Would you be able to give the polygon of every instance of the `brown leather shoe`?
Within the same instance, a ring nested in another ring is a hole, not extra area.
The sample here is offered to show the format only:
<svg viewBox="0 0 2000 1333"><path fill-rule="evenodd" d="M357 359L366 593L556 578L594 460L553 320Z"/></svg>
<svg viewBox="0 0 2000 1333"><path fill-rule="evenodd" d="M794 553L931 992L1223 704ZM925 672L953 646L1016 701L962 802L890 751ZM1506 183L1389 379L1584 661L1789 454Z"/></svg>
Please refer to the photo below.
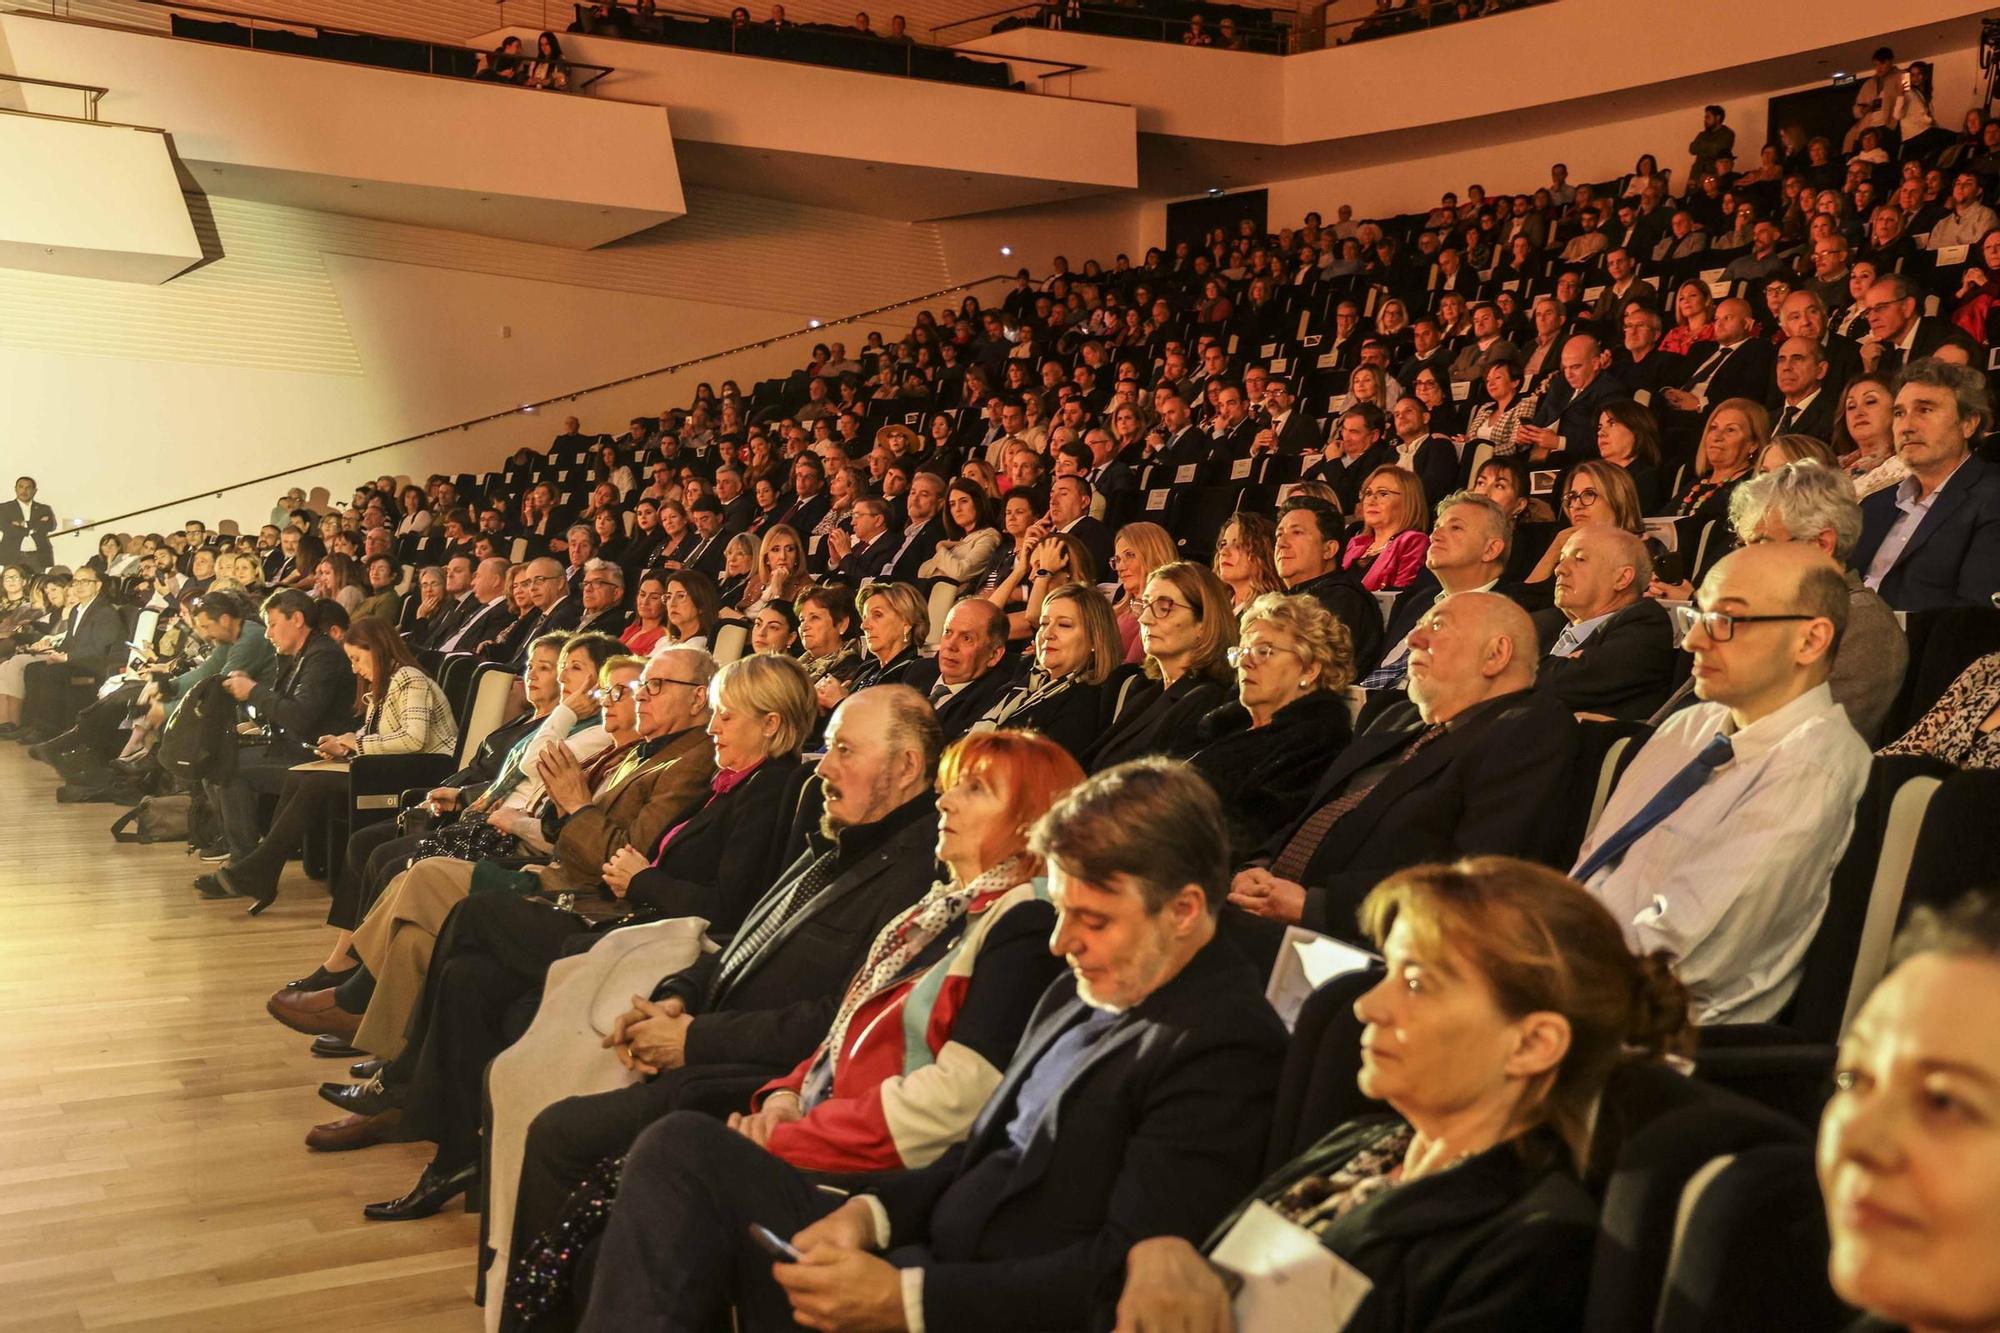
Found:
<svg viewBox="0 0 2000 1333"><path fill-rule="evenodd" d="M361 1149L388 1141L399 1127L403 1112L399 1107L372 1116L350 1115L336 1121L315 1126L306 1136L305 1145L313 1151L332 1152Z"/></svg>
<svg viewBox="0 0 2000 1333"><path fill-rule="evenodd" d="M298 1032L313 1036L331 1034L349 1038L355 1035L362 1021L360 1017L341 1010L334 1002L335 992L332 988L310 992L279 988L267 1001L267 1012L284 1025Z"/></svg>

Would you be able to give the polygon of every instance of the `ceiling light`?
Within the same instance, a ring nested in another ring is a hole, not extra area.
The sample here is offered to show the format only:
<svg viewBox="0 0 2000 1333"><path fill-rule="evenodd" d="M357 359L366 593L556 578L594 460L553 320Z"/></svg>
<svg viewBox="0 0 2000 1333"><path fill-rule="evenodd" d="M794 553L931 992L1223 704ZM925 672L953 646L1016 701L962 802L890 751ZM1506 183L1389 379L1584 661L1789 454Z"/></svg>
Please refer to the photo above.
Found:
<svg viewBox="0 0 2000 1333"><path fill-rule="evenodd" d="M1013 253L1011 246L1003 245L1000 249L1000 255L1010 257Z"/></svg>

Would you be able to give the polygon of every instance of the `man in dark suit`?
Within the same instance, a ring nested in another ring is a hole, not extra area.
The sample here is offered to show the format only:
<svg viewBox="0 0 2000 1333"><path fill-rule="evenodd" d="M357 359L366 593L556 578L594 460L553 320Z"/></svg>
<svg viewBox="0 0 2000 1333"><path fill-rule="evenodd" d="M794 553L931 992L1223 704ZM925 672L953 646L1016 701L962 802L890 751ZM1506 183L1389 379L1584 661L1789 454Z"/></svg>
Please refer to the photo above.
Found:
<svg viewBox="0 0 2000 1333"><path fill-rule="evenodd" d="M1565 541L1554 570L1554 606L1534 615L1543 654L1535 685L1574 712L1638 721L1648 718L1668 697L1674 686L1677 642L1669 614L1660 603L1643 595L1652 575L1652 562L1641 538L1612 525L1594 524L1575 527Z"/></svg>
<svg viewBox="0 0 2000 1333"><path fill-rule="evenodd" d="M858 587L864 580L880 577L896 545L896 539L889 531L889 507L887 502L873 497L863 497L853 502L849 528L837 528L827 534L828 555L833 559L825 575L828 580Z"/></svg>
<svg viewBox="0 0 2000 1333"><path fill-rule="evenodd" d="M1298 408L1296 395L1290 381L1274 378L1267 386L1263 399L1270 418L1263 431L1253 438L1252 452L1270 452L1295 456L1312 453L1321 443L1318 423L1308 414Z"/></svg>
<svg viewBox="0 0 2000 1333"><path fill-rule="evenodd" d="M1109 582L1114 543L1111 528L1090 514L1092 496L1090 484L1082 475L1058 476L1050 483L1047 520L1053 531L1073 535L1090 553L1097 578Z"/></svg>
<svg viewBox="0 0 2000 1333"><path fill-rule="evenodd" d="M791 526L805 540L830 507L832 498L825 492L824 466L818 456L803 452L791 461L792 501L780 511L777 522Z"/></svg>
<svg viewBox="0 0 2000 1333"><path fill-rule="evenodd" d="M1596 440L1599 418L1606 406L1627 396L1619 383L1604 373L1609 359L1595 334L1579 333L1566 339L1561 356L1561 380L1544 393L1528 423L1517 429L1516 438L1535 451L1535 461L1554 467L1570 467L1598 456Z"/></svg>
<svg viewBox="0 0 2000 1333"><path fill-rule="evenodd" d="M1862 503L1863 531L1853 557L1854 566L1893 609L1910 612L1955 606L1984 605L2000 585L2000 468L1970 454L1970 447L1993 417L1983 374L1927 358L1908 366L1897 379L1895 431L1899 455L1911 472L1898 486L1871 494Z"/></svg>
<svg viewBox="0 0 2000 1333"><path fill-rule="evenodd" d="M1683 382L1689 368L1681 355L1659 350L1662 333L1662 321L1658 312L1647 307L1626 307L1620 328L1623 343L1608 372L1631 396L1649 404L1665 388Z"/></svg>
<svg viewBox="0 0 2000 1333"><path fill-rule="evenodd" d="M1084 432L1083 442L1091 455L1091 464L1084 474L1092 487L1092 514L1115 528L1123 523L1137 489L1137 480L1130 467L1117 457L1115 439L1104 425L1094 425Z"/></svg>
<svg viewBox="0 0 2000 1333"><path fill-rule="evenodd" d="M1770 341L1754 336L1753 314L1747 301L1732 297L1717 304L1714 323L1716 338L1714 348L1696 362L1678 387L1663 388L1660 396L1685 425L1698 426L1710 410L1728 398L1744 397L1761 403L1765 400L1776 356Z"/></svg>
<svg viewBox="0 0 2000 1333"><path fill-rule="evenodd" d="M1000 1082L966 1139L925 1168L839 1179L860 1198L829 1193L743 1136L705 1117L678 1114L647 1131L630 1155L589 1298L590 1319L607 1327L710 1327L733 1310L746 1331L809 1326L980 1331L1083 1328L1108 1307L1130 1245L1149 1236L1178 1236L1195 1243L1224 1216L1256 1177L1284 1042L1257 973L1217 937L1215 909L1226 874L1226 840L1215 795L1189 770L1156 759L1115 767L1071 793L1037 826L1032 846L1046 858L1060 921L1051 944L1072 970L1047 991ZM803 1262L773 1265L751 1246L750 1224L768 1225L803 1250Z"/></svg>
<svg viewBox="0 0 2000 1333"><path fill-rule="evenodd" d="M904 498L907 521L900 538L888 551L887 557L877 576L884 581L914 583L918 581L918 570L934 554L937 543L946 536L942 508L946 483L937 473L921 469L913 475Z"/></svg>
<svg viewBox="0 0 2000 1333"><path fill-rule="evenodd" d="M683 556L682 567L700 571L714 579L720 579L724 567L729 534L725 527L725 508L716 496L704 493L688 506L691 524L697 535L696 544Z"/></svg>
<svg viewBox="0 0 2000 1333"><path fill-rule="evenodd" d="M1208 462L1217 455L1213 442L1208 435L1193 425L1186 402L1179 394L1162 395L1159 405L1159 425L1153 434L1159 441L1157 446L1149 441L1143 460L1146 465L1162 465L1168 469L1166 477L1144 477L1144 485L1153 486L1173 484L1179 469Z"/></svg>
<svg viewBox="0 0 2000 1333"><path fill-rule="evenodd" d="M1441 384L1447 382L1451 363L1451 353L1442 336L1437 318L1429 313L1421 313L1412 320L1411 327L1413 354L1396 368L1395 379L1406 388L1414 388L1417 375L1424 369L1431 369Z"/></svg>
<svg viewBox="0 0 2000 1333"><path fill-rule="evenodd" d="M23 666L21 697L5 701L19 721L0 731L0 738L11 737L36 746L68 730L80 704L89 700L76 698L72 683L94 685L120 668L128 654L123 616L103 593L102 575L87 564L76 571L68 590L69 605L35 657Z"/></svg>
<svg viewBox="0 0 2000 1333"><path fill-rule="evenodd" d="M1233 382L1225 382L1216 391L1215 413L1210 425L1210 433L1216 453L1231 459L1248 457L1258 429L1246 409L1242 389Z"/></svg>
<svg viewBox="0 0 2000 1333"><path fill-rule="evenodd" d="M1493 591L1518 601L1519 585L1504 581L1513 525L1499 505L1484 495L1458 491L1437 509L1424 570L1409 587L1397 595L1388 615L1381 642L1385 646L1378 664L1356 657L1357 667L1374 667L1360 676L1359 683L1368 690L1400 689L1407 673L1410 633L1436 602L1456 593Z"/></svg>
<svg viewBox="0 0 2000 1333"><path fill-rule="evenodd" d="M587 565L580 585L579 598L581 613L574 631L578 633L603 633L617 638L631 620L624 608L625 592L623 568L614 562L593 558Z"/></svg>
<svg viewBox="0 0 2000 1333"><path fill-rule="evenodd" d="M20 565L35 573L51 567L53 557L50 537L57 524L51 506L36 499L37 484L33 478L24 476L16 479L14 501L0 508L0 565Z"/></svg>
<svg viewBox="0 0 2000 1333"><path fill-rule="evenodd" d="M450 652L476 652L502 634L513 623L514 617L507 595L510 564L504 557L493 557L479 562L472 576L472 585L467 597L470 608L457 622L435 635L429 650L440 655Z"/></svg>
<svg viewBox="0 0 2000 1333"><path fill-rule="evenodd" d="M1837 389L1828 388L1828 367L1825 348L1813 337L1789 337L1780 345L1774 371L1777 398L1770 405L1773 421L1773 435L1800 434L1830 443L1837 418Z"/></svg>
<svg viewBox="0 0 2000 1333"><path fill-rule="evenodd" d="M472 556L456 555L445 561L442 572L444 584L441 606L429 619L404 630L406 640L414 650L433 648L437 642L448 637L482 607L472 588L477 562ZM408 622L413 599L405 599L404 620Z"/></svg>
<svg viewBox="0 0 2000 1333"><path fill-rule="evenodd" d="M1382 410L1371 403L1358 403L1347 409L1335 423L1319 463L1306 471L1306 479L1321 481L1332 487L1339 499L1341 512L1352 515L1356 510L1362 482L1378 467L1394 465L1397 461L1396 450L1383 440L1385 420Z"/></svg>
<svg viewBox="0 0 2000 1333"><path fill-rule="evenodd" d="M1375 661L1381 651L1383 618L1372 593L1353 575L1340 568L1342 525L1338 512L1325 499L1296 495L1283 506L1278 517L1273 549L1274 566L1287 593L1312 596L1347 627L1353 644L1353 659L1357 664Z"/></svg>
<svg viewBox="0 0 2000 1333"><path fill-rule="evenodd" d="M745 490L743 475L733 464L717 468L714 480L716 500L722 505L724 535L733 535L748 529L756 514L755 498Z"/></svg>
<svg viewBox="0 0 2000 1333"><path fill-rule="evenodd" d="M1869 326L1869 336L1859 347L1863 363L1870 371L1891 377L1910 362L1930 356L1947 338L1952 328L1944 319L1919 315L1920 290L1901 274L1889 273L1881 275L1867 291L1865 309Z"/></svg>
<svg viewBox="0 0 2000 1333"><path fill-rule="evenodd" d="M351 667L339 644L310 625L313 600L300 590L286 589L270 596L262 607L267 638L281 659L272 679L262 682L240 672L221 678L221 686L240 704L248 704L273 732L267 744L238 748L232 777L205 782L212 808L218 813L232 860L246 860L260 840L257 813L258 795L278 795L291 766L312 759L318 738L352 729L355 694Z"/></svg>
<svg viewBox="0 0 2000 1333"><path fill-rule="evenodd" d="M934 710L947 743L966 734L1007 691L1013 681L1013 672L1007 668L1007 614L985 598L967 597L954 604L946 618L935 657L923 659L911 667L905 681L925 693Z"/></svg>
<svg viewBox="0 0 2000 1333"><path fill-rule="evenodd" d="M828 755L818 765L826 802L821 829L749 912L727 947L662 980L650 997L619 1020L612 1034L618 1058L652 1077L623 1089L557 1101L534 1118L527 1135L517 1197L513 1254L548 1227L573 1187L604 1157L623 1154L650 1123L690 1104L720 1114L739 1109L761 1084L790 1070L823 1040L842 993L881 928L924 894L932 882L937 817L930 788L943 740L923 696L902 685L863 690L840 703L828 725Z"/></svg>
<svg viewBox="0 0 2000 1333"><path fill-rule="evenodd" d="M1429 429L1430 414L1427 405L1412 394L1405 394L1394 406L1392 418L1396 437L1391 445L1398 465L1416 474L1421 482L1427 504L1433 509L1449 494L1458 488L1459 460L1457 447L1447 437L1432 435Z"/></svg>
<svg viewBox="0 0 2000 1333"><path fill-rule="evenodd" d="M1534 627L1525 610L1493 593L1463 593L1438 602L1420 621L1410 640L1409 704L1389 709L1347 747L1320 781L1301 818L1274 838L1232 881L1230 902L1255 918L1355 938L1356 908L1383 876L1415 864L1491 853L1546 859L1556 827L1538 802L1520 800L1520 793L1561 791L1578 751L1579 731L1573 715L1550 695L1534 689L1537 661Z"/></svg>
<svg viewBox="0 0 2000 1333"><path fill-rule="evenodd" d="M529 619L517 623L510 632L489 642L483 654L487 659L502 661L517 669L525 666L528 646L541 634L573 630L580 621L582 609L579 599L571 595L560 564L552 557L542 557L531 562L525 577L537 610Z"/></svg>

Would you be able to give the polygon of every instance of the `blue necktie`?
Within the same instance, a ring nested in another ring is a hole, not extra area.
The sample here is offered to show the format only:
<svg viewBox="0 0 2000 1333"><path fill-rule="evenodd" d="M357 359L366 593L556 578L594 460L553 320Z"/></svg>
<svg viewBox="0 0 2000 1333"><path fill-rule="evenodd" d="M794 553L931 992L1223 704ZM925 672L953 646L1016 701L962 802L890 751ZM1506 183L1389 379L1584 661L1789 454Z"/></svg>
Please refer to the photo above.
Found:
<svg viewBox="0 0 2000 1333"><path fill-rule="evenodd" d="M1617 860L1633 843L1672 814L1705 783L1715 770L1733 758L1733 747L1728 735L1716 734L1696 757L1671 779L1623 826L1601 844L1591 856L1572 873L1573 879L1584 883L1599 870Z"/></svg>

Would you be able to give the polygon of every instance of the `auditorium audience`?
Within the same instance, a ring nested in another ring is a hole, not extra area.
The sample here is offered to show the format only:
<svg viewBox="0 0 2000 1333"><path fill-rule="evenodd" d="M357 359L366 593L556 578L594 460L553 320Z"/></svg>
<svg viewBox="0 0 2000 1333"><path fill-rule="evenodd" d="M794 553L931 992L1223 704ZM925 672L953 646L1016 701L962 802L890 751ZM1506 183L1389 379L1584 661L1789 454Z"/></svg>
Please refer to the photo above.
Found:
<svg viewBox="0 0 2000 1333"><path fill-rule="evenodd" d="M1423 567L1431 518L1421 482L1415 473L1398 466L1377 467L1364 481L1357 498L1361 529L1346 545L1342 568L1356 575L1368 591L1401 589L1408 586Z"/></svg>
<svg viewBox="0 0 2000 1333"><path fill-rule="evenodd" d="M1044 600L1025 677L985 715L984 722L993 726L1035 731L1057 741L1074 756L1086 756L1117 712L1119 692L1110 687L1115 673L1121 684L1129 685L1132 677L1124 671L1113 612L1100 592L1084 584L1070 583L1051 591Z"/></svg>
<svg viewBox="0 0 2000 1333"><path fill-rule="evenodd" d="M1378 664L1359 683L1368 690L1393 690L1406 679L1411 633L1424 613L1445 597L1462 592L1508 591L1502 587L1512 528L1500 506L1484 496L1461 491L1446 497L1440 505L1421 573L1397 596L1388 613L1383 638L1387 646Z"/></svg>
<svg viewBox="0 0 2000 1333"><path fill-rule="evenodd" d="M1231 682L1227 654L1236 643L1237 621L1228 604L1227 590L1212 569L1192 562L1176 561L1151 570L1138 604L1144 673L1150 687L1142 696L1136 688L1084 759L1091 771L1102 771L1124 761L1152 755L1184 758L1192 747L1194 729L1199 720L1225 700Z"/></svg>
<svg viewBox="0 0 2000 1333"><path fill-rule="evenodd" d="M935 657L912 668L910 683L924 689L946 740L955 740L969 732L1012 686L1012 673L1007 664L1006 616L985 599L968 597L952 604L938 639ZM926 687L921 682L926 673L935 676Z"/></svg>

